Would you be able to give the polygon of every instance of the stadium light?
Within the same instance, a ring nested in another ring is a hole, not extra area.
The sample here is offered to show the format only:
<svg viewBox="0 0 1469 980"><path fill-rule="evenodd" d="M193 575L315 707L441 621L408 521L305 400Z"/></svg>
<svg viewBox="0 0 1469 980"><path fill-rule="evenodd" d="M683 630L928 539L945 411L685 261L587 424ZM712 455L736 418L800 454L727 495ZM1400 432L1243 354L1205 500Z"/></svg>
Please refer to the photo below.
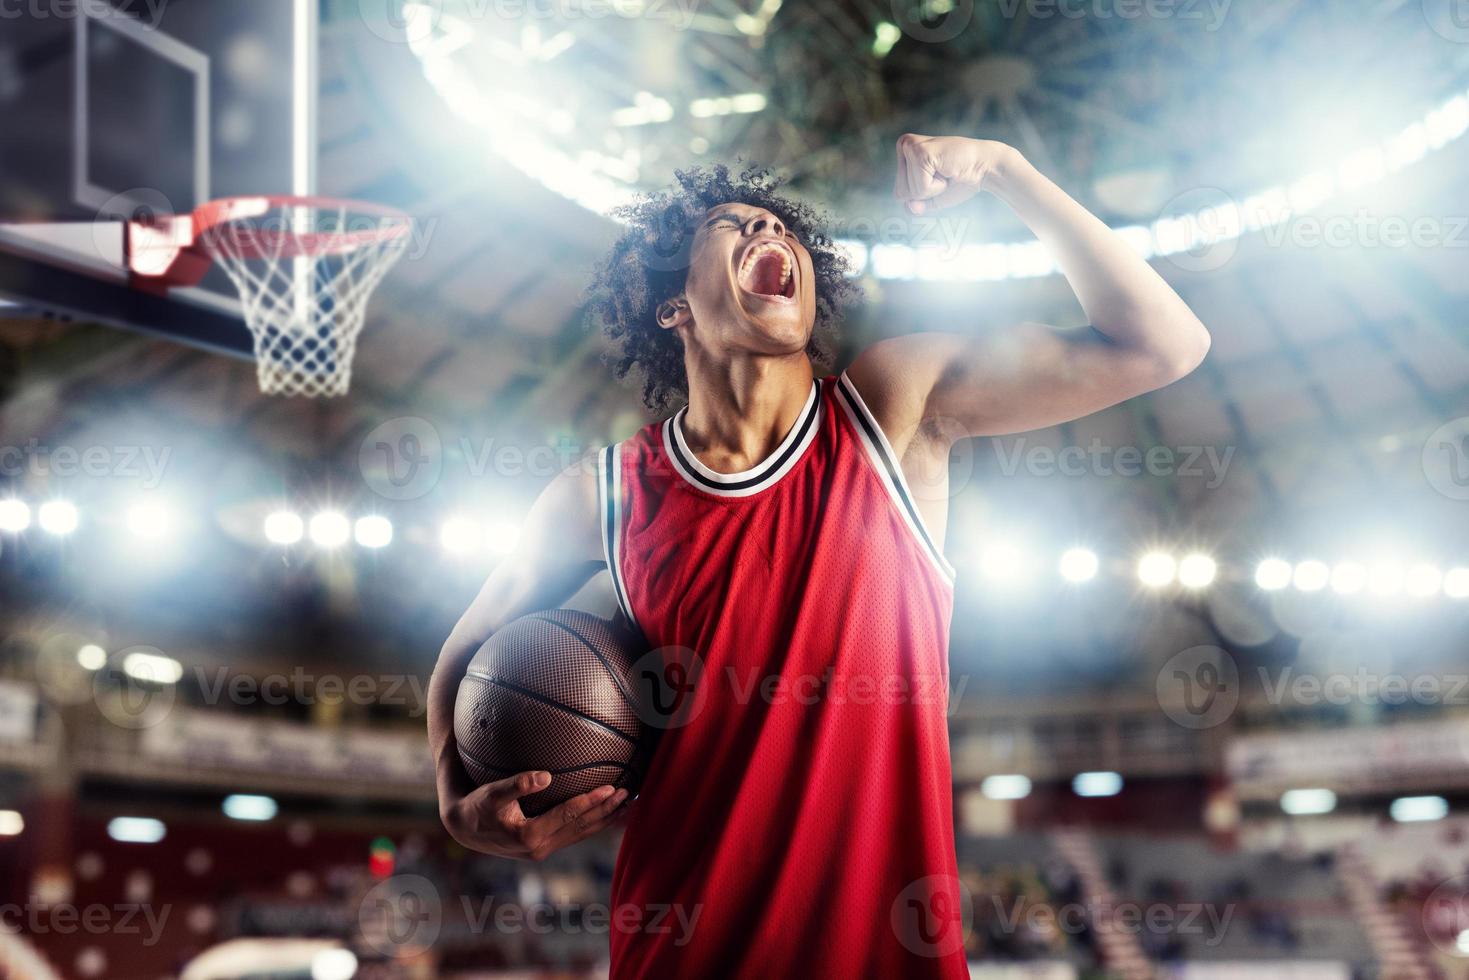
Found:
<svg viewBox="0 0 1469 980"><path fill-rule="evenodd" d="M267 821L275 817L279 809L276 801L269 796L248 794L231 794L222 801L222 812L232 819L243 821Z"/></svg>
<svg viewBox="0 0 1469 980"><path fill-rule="evenodd" d="M1368 578L1367 568L1359 563L1350 561L1344 561L1336 564L1332 569L1330 583L1333 590L1337 593L1343 595L1352 595L1360 592L1366 585Z"/></svg>
<svg viewBox="0 0 1469 980"><path fill-rule="evenodd" d="M1292 568L1289 562L1276 558L1268 558L1261 561L1256 568L1255 579L1257 586L1263 590L1270 591L1275 591L1285 588L1292 582Z"/></svg>
<svg viewBox="0 0 1469 980"><path fill-rule="evenodd" d="M1180 584L1187 588L1194 589L1204 588L1213 583L1217 573L1216 561L1206 555L1195 553L1184 557L1178 566L1178 576Z"/></svg>
<svg viewBox="0 0 1469 980"><path fill-rule="evenodd" d="M483 541L483 529L479 523L464 517L450 517L441 527L440 542L445 551L454 556L466 556L478 552Z"/></svg>
<svg viewBox="0 0 1469 980"><path fill-rule="evenodd" d="M1436 796L1401 797L1393 801L1390 807L1390 814L1393 820L1400 823L1437 821L1444 818L1448 812L1448 803L1443 797Z"/></svg>
<svg viewBox="0 0 1469 980"><path fill-rule="evenodd" d="M127 654L123 659L122 666L124 674L136 680L166 685L176 683L183 677L183 668L178 660L160 653L152 653L141 651L135 651Z"/></svg>
<svg viewBox="0 0 1469 980"><path fill-rule="evenodd" d="M1386 561L1372 565L1369 575L1369 589L1374 595L1385 597L1398 595L1403 589L1405 575L1402 566L1396 562Z"/></svg>
<svg viewBox="0 0 1469 980"><path fill-rule="evenodd" d="M334 948L320 951L312 959L310 968L312 980L351 980L357 973L359 964L356 956L351 950L343 948Z"/></svg>
<svg viewBox="0 0 1469 980"><path fill-rule="evenodd" d="M1025 798L1030 794L1032 786L1031 780L1024 775L1006 774L986 777L981 784L981 791L984 796L992 800L1017 800Z"/></svg>
<svg viewBox="0 0 1469 980"><path fill-rule="evenodd" d="M267 540L276 545L287 546L293 545L301 541L304 534L304 525L301 517L294 512L282 510L272 513L265 518L263 529Z"/></svg>
<svg viewBox="0 0 1469 980"><path fill-rule="evenodd" d="M1312 559L1308 559L1297 564L1294 569L1292 580L1296 589L1303 592L1316 592L1326 587L1330 578L1330 570L1324 562Z"/></svg>
<svg viewBox="0 0 1469 980"><path fill-rule="evenodd" d="M1443 585L1444 594L1450 598L1457 599L1469 598L1469 568L1457 567L1448 571L1444 576Z"/></svg>
<svg viewBox="0 0 1469 980"><path fill-rule="evenodd" d="M392 543L394 531L392 523L387 518L375 515L361 517L355 522L354 531L355 540L359 546L370 549L379 549L385 547Z"/></svg>
<svg viewBox="0 0 1469 980"><path fill-rule="evenodd" d="M884 58L891 50L901 37L901 29L896 25L886 20L877 24L875 31L875 36L871 49L872 55L877 58Z"/></svg>
<svg viewBox="0 0 1469 980"><path fill-rule="evenodd" d="M1280 801L1280 806L1285 813L1295 816L1328 814L1335 810L1337 803L1336 793L1328 789L1312 788L1290 790L1283 794Z"/></svg>
<svg viewBox="0 0 1469 980"><path fill-rule="evenodd" d="M1073 778L1072 787L1076 795L1089 798L1110 797L1119 794L1124 783L1122 776L1116 772L1104 771L1080 773Z"/></svg>
<svg viewBox="0 0 1469 980"><path fill-rule="evenodd" d="M162 821L152 818L124 816L115 818L109 822L107 830L109 837L115 841L126 843L157 843L166 837L166 828Z"/></svg>
<svg viewBox="0 0 1469 980"><path fill-rule="evenodd" d="M748 114L762 111L767 105L767 98L762 93L742 93L728 97L703 98L692 100L689 104L689 114L695 118L707 118L735 114Z"/></svg>
<svg viewBox="0 0 1469 980"><path fill-rule="evenodd" d="M107 652L97 644L85 644L77 652L77 662L85 669L91 671L99 670L107 664Z"/></svg>
<svg viewBox="0 0 1469 980"><path fill-rule="evenodd" d="M10 498L0 501L0 531L12 533L19 533L25 531L30 525L31 520L30 509L22 500Z"/></svg>
<svg viewBox="0 0 1469 980"><path fill-rule="evenodd" d="M19 836L24 830L25 824L22 816L17 810L0 810L0 836L7 837Z"/></svg>
<svg viewBox="0 0 1469 980"><path fill-rule="evenodd" d="M347 518L339 512L330 510L317 513L311 518L308 529L309 537L315 545L324 549L337 549L351 540L352 528Z"/></svg>
<svg viewBox="0 0 1469 980"><path fill-rule="evenodd" d="M74 532L79 524L79 517L76 507L66 500L54 500L41 505L38 514L38 521L41 528L48 533L57 536L65 536Z"/></svg>
<svg viewBox="0 0 1469 980"><path fill-rule="evenodd" d="M163 539L169 534L171 522L168 508L159 500L151 499L137 502L129 508L126 518L127 527L132 534L145 540L155 541Z"/></svg>
<svg viewBox="0 0 1469 980"><path fill-rule="evenodd" d="M1099 566L1098 556L1089 549L1077 547L1068 550L1060 556L1059 567L1060 574L1069 582L1078 583L1089 581L1096 576Z"/></svg>
<svg viewBox="0 0 1469 980"><path fill-rule="evenodd" d="M520 525L507 521L493 521L486 527L484 536L485 546L491 554L502 557L513 552L519 541L521 530Z"/></svg>
<svg viewBox="0 0 1469 980"><path fill-rule="evenodd" d="M1412 566L1408 571L1405 578L1405 588L1409 595L1418 598L1425 598L1437 595L1442 584L1443 576L1439 568L1429 563L1419 563Z"/></svg>
<svg viewBox="0 0 1469 980"><path fill-rule="evenodd" d="M1156 588L1165 586L1173 582L1176 571L1176 563L1174 557L1164 552L1156 551L1145 554L1139 561L1137 568L1138 579L1145 585Z"/></svg>
<svg viewBox="0 0 1469 980"><path fill-rule="evenodd" d="M983 548L980 555L979 568L984 577L994 583L1001 584L1015 583L1025 577L1028 570L1028 565L1020 548L1008 542L997 542Z"/></svg>

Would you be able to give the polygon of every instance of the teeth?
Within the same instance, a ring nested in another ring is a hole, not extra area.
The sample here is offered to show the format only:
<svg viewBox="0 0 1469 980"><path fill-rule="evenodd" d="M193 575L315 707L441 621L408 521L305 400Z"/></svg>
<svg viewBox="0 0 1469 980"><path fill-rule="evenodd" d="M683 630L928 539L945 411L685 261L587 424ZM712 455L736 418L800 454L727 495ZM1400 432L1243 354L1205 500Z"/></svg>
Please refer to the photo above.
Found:
<svg viewBox="0 0 1469 980"><path fill-rule="evenodd" d="M747 285L755 264L761 256L770 253L776 253L781 257L782 263L780 286L782 291L790 281L792 273L792 266L789 251L776 244L767 242L756 245L748 251L740 269L739 277L742 284Z"/></svg>

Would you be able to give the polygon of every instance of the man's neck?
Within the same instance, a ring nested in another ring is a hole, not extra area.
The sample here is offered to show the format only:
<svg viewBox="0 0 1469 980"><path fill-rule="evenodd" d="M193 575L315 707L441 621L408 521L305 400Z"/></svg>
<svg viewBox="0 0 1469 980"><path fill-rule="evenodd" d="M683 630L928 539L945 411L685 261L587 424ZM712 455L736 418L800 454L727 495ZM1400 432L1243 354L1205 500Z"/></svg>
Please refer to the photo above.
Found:
<svg viewBox="0 0 1469 980"><path fill-rule="evenodd" d="M702 359L686 358L691 399L681 427L690 448L704 465L718 472L739 472L756 466L775 450L796 422L809 397L813 382L813 370L808 356L803 352L779 357L742 357L714 364L698 362Z"/></svg>

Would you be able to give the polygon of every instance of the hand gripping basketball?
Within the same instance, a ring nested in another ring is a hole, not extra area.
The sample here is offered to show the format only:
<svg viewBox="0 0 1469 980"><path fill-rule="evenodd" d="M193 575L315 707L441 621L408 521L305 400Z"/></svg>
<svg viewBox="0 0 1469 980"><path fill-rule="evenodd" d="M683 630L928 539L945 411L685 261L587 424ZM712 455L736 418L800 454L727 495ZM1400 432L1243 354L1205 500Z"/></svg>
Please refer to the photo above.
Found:
<svg viewBox="0 0 1469 980"><path fill-rule="evenodd" d="M455 840L468 849L510 858L540 861L556 851L599 833L611 823L628 795L628 790L605 785L575 797L536 817L526 817L519 800L551 785L551 775L543 771L524 773L481 786L448 805L441 814L446 827Z"/></svg>
<svg viewBox="0 0 1469 980"><path fill-rule="evenodd" d="M446 800L444 819L452 835L467 846L509 856L537 859L603 829L618 808L641 784L656 733L643 723L632 674L644 647L639 639L613 623L587 613L559 609L530 614L505 625L480 647L459 683L454 712L454 742L464 775L479 788Z"/></svg>

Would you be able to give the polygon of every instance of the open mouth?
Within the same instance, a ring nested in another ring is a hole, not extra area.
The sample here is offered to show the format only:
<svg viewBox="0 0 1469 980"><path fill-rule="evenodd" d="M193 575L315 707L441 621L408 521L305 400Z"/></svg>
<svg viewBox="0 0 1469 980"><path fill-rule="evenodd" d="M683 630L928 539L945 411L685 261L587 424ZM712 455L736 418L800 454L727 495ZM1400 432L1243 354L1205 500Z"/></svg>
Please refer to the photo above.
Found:
<svg viewBox="0 0 1469 980"><path fill-rule="evenodd" d="M790 250L781 244L773 241L755 243L746 252L738 273L738 284L748 292L761 296L791 299L795 294L794 269L794 257Z"/></svg>

